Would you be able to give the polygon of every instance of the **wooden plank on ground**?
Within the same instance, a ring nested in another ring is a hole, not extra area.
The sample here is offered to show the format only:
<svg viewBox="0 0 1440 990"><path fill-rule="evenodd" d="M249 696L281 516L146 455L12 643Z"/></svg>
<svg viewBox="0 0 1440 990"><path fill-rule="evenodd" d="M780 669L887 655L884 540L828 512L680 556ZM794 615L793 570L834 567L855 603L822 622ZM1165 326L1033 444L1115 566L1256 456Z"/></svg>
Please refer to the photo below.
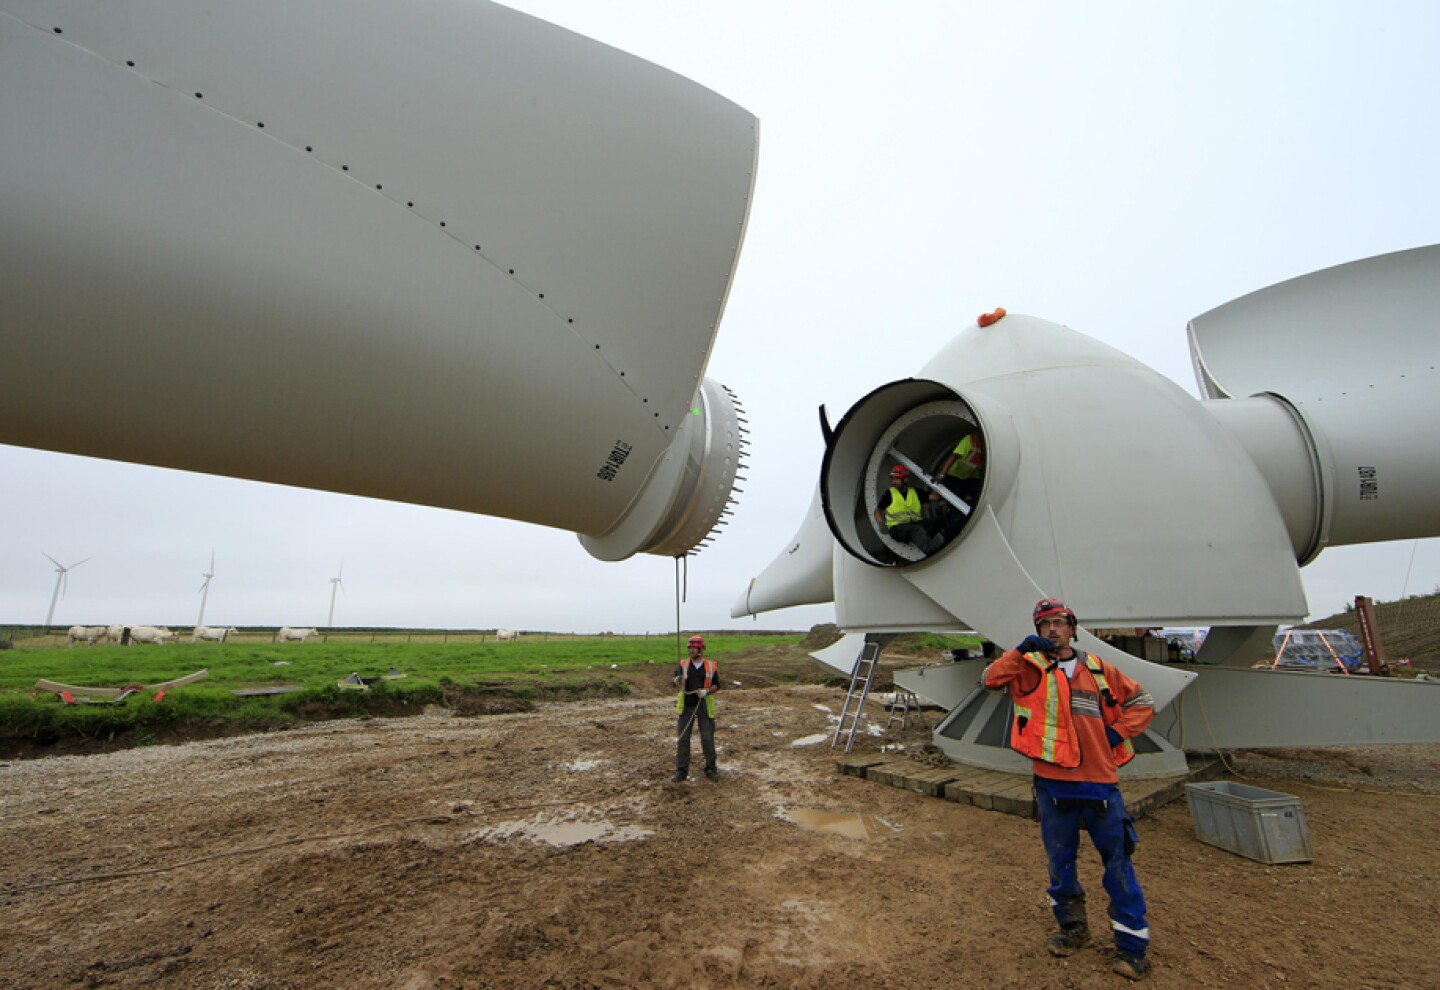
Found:
<svg viewBox="0 0 1440 990"><path fill-rule="evenodd" d="M848 756L838 760L836 764L838 770L842 773L859 777L866 777L866 770L871 767L886 762L884 758L877 755L862 756L858 755Z"/></svg>
<svg viewBox="0 0 1440 990"><path fill-rule="evenodd" d="M892 760L866 768L865 778L896 787L904 787L907 768L904 761Z"/></svg>
<svg viewBox="0 0 1440 990"><path fill-rule="evenodd" d="M946 785L941 796L948 800L963 804L975 804L975 795L985 790L995 778L995 771L986 770L957 764L955 778Z"/></svg>
<svg viewBox="0 0 1440 990"><path fill-rule="evenodd" d="M1222 772L1223 768L1219 761L1213 760L1194 761L1188 775L1141 781L1121 781L1121 788L1127 811L1132 818L1136 820L1185 795L1184 785L1188 783L1214 779Z"/></svg>
<svg viewBox="0 0 1440 990"><path fill-rule="evenodd" d="M956 764L936 771L921 782L916 771L905 773L889 768L881 775L872 768L864 774L871 779L937 796L958 803L1029 818L1034 816L1033 787L1030 774L1016 774L965 766ZM1128 814L1136 820L1185 795L1184 785L1189 782L1212 779L1219 774L1221 767L1218 761L1196 761L1187 775L1149 780L1122 780L1121 788ZM934 787L924 786L933 782Z"/></svg>
<svg viewBox="0 0 1440 990"><path fill-rule="evenodd" d="M1027 776L1012 775L1012 782L1007 785L997 786L992 795L992 805L994 810L1026 818L1033 818L1035 814L1035 803L1032 779Z"/></svg>
<svg viewBox="0 0 1440 990"><path fill-rule="evenodd" d="M955 775L951 767L933 767L906 760L902 760L871 767L866 770L866 778L930 796L939 796L945 786Z"/></svg>

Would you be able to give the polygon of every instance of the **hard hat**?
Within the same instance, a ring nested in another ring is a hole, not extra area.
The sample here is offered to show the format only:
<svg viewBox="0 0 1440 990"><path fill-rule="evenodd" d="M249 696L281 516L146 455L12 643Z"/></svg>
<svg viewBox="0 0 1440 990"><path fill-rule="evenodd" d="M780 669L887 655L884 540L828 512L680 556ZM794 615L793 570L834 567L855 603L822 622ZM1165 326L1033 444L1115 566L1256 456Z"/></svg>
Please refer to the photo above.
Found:
<svg viewBox="0 0 1440 990"><path fill-rule="evenodd" d="M1046 598L1041 600L1035 605L1032 615L1032 621L1037 627L1042 619L1054 615L1062 614L1067 617L1072 627L1077 625L1077 620L1074 612L1060 600L1051 598Z"/></svg>
<svg viewBox="0 0 1440 990"><path fill-rule="evenodd" d="M689 638L688 645L691 647L697 647L697 646L703 650L705 647L705 641L703 636L697 634Z"/></svg>
<svg viewBox="0 0 1440 990"><path fill-rule="evenodd" d="M890 474L891 478L908 478L910 473L909 469L901 463L891 467Z"/></svg>

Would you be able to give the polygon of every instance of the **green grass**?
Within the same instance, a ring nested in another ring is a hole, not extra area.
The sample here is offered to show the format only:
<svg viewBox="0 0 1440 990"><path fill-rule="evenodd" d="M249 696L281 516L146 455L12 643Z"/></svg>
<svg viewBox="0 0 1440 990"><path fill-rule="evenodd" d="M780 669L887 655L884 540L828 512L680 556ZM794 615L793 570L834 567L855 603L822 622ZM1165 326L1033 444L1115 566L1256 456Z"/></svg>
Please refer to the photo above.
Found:
<svg viewBox="0 0 1440 990"><path fill-rule="evenodd" d="M927 633L916 633L902 636L886 648L892 652L915 654L960 649L974 649L979 647L983 638L977 635L958 635Z"/></svg>
<svg viewBox="0 0 1440 990"><path fill-rule="evenodd" d="M625 693L629 687L616 674L626 668L674 662L676 645L673 639L610 636L561 639L532 635L513 643L414 641L369 642L366 633L301 644L254 642L15 649L0 651L0 752L7 756L64 741L137 745L183 736L265 730L312 719L411 714L430 704L450 705L463 696L498 692L519 700L575 693ZM118 703L63 704L53 693L34 690L39 678L74 686L117 687L162 683L203 669L210 670L207 679L172 690L157 704L147 690ZM797 645L798 635L707 635L709 653L721 662L740 651L777 644ZM365 678L382 676L395 667L405 678L377 681L365 692L342 690L336 682L355 671ZM237 698L236 689L284 685L299 689L282 695Z"/></svg>
<svg viewBox="0 0 1440 990"><path fill-rule="evenodd" d="M396 668L413 680L462 682L516 675L542 676L674 661L674 641L639 637L589 637L557 641L526 640L510 643L372 643L335 638L329 642L297 644L251 643L107 646L48 649L17 649L0 652L0 697L29 692L41 677L70 685L116 687L164 682L207 667L211 673L205 681L178 690L175 694L286 682L314 688L329 685L353 672L372 677ZM795 635L733 636L708 636L709 653L722 663L727 655L750 647L799 641Z"/></svg>

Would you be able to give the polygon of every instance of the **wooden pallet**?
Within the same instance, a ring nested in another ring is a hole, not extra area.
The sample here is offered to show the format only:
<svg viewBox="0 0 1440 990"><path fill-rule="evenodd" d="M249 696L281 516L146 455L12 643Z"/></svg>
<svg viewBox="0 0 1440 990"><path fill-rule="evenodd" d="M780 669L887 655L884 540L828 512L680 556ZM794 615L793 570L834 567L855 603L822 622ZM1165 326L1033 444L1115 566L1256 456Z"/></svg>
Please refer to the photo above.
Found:
<svg viewBox="0 0 1440 990"><path fill-rule="evenodd" d="M953 764L935 768L905 758L887 758L875 755L853 755L836 761L841 772L919 793L981 808L1033 819L1035 812L1031 776ZM1189 774L1174 777L1145 780L1122 780L1120 785L1127 812L1136 820L1183 795L1185 783L1212 779L1220 774L1222 767L1218 760L1194 760Z"/></svg>

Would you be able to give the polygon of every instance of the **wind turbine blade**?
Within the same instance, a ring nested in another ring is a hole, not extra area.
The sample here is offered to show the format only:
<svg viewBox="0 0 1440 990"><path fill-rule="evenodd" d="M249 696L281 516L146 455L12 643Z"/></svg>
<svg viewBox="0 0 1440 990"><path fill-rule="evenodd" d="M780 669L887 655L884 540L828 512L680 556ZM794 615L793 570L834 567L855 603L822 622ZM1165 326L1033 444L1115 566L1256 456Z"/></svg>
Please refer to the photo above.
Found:
<svg viewBox="0 0 1440 990"><path fill-rule="evenodd" d="M54 564L56 568L62 571L66 569L58 561L46 554L42 552L42 556L45 556L47 560L50 560L52 564Z"/></svg>

